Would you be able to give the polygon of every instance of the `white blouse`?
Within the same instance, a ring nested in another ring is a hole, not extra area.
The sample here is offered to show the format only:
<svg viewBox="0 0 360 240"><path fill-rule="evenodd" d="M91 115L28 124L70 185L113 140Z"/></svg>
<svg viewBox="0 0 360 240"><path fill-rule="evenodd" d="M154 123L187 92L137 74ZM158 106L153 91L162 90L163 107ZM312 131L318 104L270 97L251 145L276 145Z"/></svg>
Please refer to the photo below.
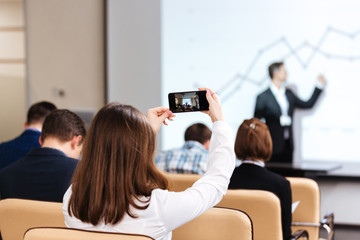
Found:
<svg viewBox="0 0 360 240"><path fill-rule="evenodd" d="M212 135L210 143L208 164L207 171L203 177L193 184L193 186L182 192L171 192L166 190L156 189L152 191L148 208L144 210L140 210L130 207L131 212L137 215L137 218L133 218L126 214L120 222L114 225L100 223L95 226L91 224L83 222L73 216L69 216L68 211L68 203L72 192L71 185L63 197L63 212L65 219L65 223L68 227L81 229L112 232L120 232L146 235L155 239L170 240L172 236L172 230L197 217L218 203L226 192L228 187L229 181L235 166L235 156L233 146L234 146L232 132L228 124L222 121L214 122Z"/></svg>

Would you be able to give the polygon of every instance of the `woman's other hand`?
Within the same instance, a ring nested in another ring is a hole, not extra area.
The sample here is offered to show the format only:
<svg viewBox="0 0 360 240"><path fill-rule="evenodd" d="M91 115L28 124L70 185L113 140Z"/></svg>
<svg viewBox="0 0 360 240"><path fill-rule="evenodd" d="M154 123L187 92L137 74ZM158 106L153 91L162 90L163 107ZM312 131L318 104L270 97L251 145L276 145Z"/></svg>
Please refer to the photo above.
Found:
<svg viewBox="0 0 360 240"><path fill-rule="evenodd" d="M162 123L164 123L164 125L168 125L166 121L166 119L173 121L173 117L175 117L175 115L168 109L170 108L160 107L154 107L156 108L149 109L147 112L147 116L146 116L149 122L156 133L160 130Z"/></svg>

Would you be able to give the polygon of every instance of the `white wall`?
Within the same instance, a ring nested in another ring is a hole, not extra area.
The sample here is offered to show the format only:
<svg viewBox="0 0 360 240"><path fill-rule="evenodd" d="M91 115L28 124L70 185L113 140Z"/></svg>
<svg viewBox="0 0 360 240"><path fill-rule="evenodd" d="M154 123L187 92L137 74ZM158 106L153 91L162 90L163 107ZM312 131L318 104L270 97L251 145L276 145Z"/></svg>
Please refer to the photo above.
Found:
<svg viewBox="0 0 360 240"><path fill-rule="evenodd" d="M321 218L329 211L333 211L335 215L335 224L341 224L360 225L360 210L359 206L360 200L360 182L355 180L318 180L319 185L321 194Z"/></svg>
<svg viewBox="0 0 360 240"><path fill-rule="evenodd" d="M104 0L27 0L25 7L25 14L27 37L26 41L27 53L27 102L29 105L37 101L44 100L53 101L59 108L69 108L73 110L84 110L95 111L102 107L105 101L104 90ZM59 94L62 90L64 95Z"/></svg>
<svg viewBox="0 0 360 240"><path fill-rule="evenodd" d="M108 102L116 101L134 106L144 113L150 108L161 105L161 13L160 0L130 0L109 0L107 9L108 11L108 53L108 83L107 87L108 95Z"/></svg>
<svg viewBox="0 0 360 240"><path fill-rule="evenodd" d="M19 0L13 0L11 1L0 1L0 110L0 142L11 139L22 132L26 118L25 87L25 66L24 61L25 55L24 44L24 32L23 3Z"/></svg>

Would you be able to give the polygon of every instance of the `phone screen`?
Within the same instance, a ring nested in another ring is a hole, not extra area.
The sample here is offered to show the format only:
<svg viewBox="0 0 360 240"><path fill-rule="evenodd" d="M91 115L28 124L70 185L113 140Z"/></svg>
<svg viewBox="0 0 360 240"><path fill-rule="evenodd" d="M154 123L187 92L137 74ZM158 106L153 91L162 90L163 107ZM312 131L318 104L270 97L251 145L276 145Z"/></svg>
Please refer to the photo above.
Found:
<svg viewBox="0 0 360 240"><path fill-rule="evenodd" d="M187 92L179 92L169 93L168 95L169 103L169 107L172 112L177 113L186 112L201 111L205 111L209 110L209 106L208 102L206 98L206 91L191 91Z"/></svg>

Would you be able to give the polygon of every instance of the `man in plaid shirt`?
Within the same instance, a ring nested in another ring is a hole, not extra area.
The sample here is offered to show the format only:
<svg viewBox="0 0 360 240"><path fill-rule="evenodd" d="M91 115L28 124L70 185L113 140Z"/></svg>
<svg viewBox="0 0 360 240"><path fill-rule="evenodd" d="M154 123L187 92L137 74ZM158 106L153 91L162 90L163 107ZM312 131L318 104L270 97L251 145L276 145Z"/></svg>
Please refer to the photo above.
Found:
<svg viewBox="0 0 360 240"><path fill-rule="evenodd" d="M160 170L172 173L197 174L204 174L206 170L208 158L208 152L211 135L211 130L205 125L201 123L196 123L187 128L185 135L185 143L183 147L166 151L159 154L155 157L155 164Z"/></svg>

